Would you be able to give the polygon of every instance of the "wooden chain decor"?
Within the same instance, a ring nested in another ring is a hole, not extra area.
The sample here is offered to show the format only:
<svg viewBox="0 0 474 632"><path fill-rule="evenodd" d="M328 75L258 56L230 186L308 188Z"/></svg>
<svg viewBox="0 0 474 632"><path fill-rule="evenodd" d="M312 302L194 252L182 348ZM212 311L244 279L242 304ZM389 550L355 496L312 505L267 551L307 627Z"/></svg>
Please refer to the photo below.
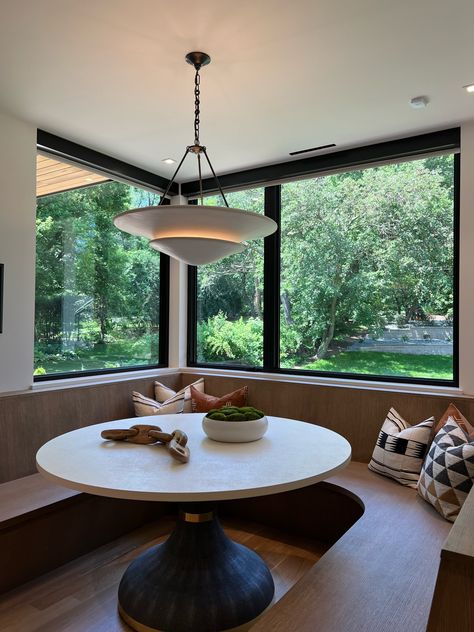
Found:
<svg viewBox="0 0 474 632"><path fill-rule="evenodd" d="M159 443L165 445L168 449L170 454L179 461L185 463L189 461L190 455L190 451L187 445L188 437L184 432L178 429L170 433L163 432L159 426L139 424L131 426L129 429L115 429L105 430L100 433L103 439L115 441L124 441L136 444L150 444Z"/></svg>

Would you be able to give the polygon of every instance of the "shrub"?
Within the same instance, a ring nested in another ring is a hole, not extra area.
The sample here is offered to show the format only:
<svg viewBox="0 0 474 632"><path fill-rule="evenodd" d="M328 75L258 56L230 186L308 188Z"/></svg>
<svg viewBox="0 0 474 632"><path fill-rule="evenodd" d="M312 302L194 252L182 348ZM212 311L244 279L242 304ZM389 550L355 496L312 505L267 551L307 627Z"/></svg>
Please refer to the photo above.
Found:
<svg viewBox="0 0 474 632"><path fill-rule="evenodd" d="M228 320L226 314L219 312L218 314L198 323L198 357L200 361L209 362L229 362L254 366L261 366L263 362L263 321L257 318L240 319L233 321ZM281 359L285 360L299 353L303 342L303 335L295 328L282 322L280 335Z"/></svg>
<svg viewBox="0 0 474 632"><path fill-rule="evenodd" d="M261 365L263 361L263 322L258 318L240 319L230 322L222 311L218 314L198 323L198 356L201 361L210 362L233 362L255 366Z"/></svg>

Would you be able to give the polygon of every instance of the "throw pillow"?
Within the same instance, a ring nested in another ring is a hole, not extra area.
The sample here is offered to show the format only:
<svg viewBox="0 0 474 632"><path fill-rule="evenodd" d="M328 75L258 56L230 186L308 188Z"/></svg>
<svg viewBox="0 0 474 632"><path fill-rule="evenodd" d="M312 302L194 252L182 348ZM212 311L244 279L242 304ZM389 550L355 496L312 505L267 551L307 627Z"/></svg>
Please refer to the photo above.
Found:
<svg viewBox="0 0 474 632"><path fill-rule="evenodd" d="M137 416L160 415L182 413L185 400L184 395L182 395L178 398L174 398L172 402L160 403L137 392L133 391L132 396L136 417Z"/></svg>
<svg viewBox="0 0 474 632"><path fill-rule="evenodd" d="M435 436L446 423L449 417L454 418L460 427L469 435L472 440L474 440L474 428L458 409L455 405L451 403L448 407L445 412L440 419L434 431Z"/></svg>
<svg viewBox="0 0 474 632"><path fill-rule="evenodd" d="M415 488L422 466L424 457L427 450L435 419L432 417L414 426L410 426L397 412L394 408L391 408L383 424L369 465L369 469L380 474L393 478L401 484Z"/></svg>
<svg viewBox="0 0 474 632"><path fill-rule="evenodd" d="M438 511L447 520L454 522L473 484L474 476L474 441L469 441L469 437L454 417L448 417L447 421L434 438L422 469L418 486L418 493Z"/></svg>
<svg viewBox="0 0 474 632"><path fill-rule="evenodd" d="M159 402L165 404L172 403L177 397L178 399L184 394L184 402L183 413L192 413L191 388L192 386L202 393L204 393L204 384L205 386L204 378L200 378L192 384L185 387L177 392L157 381L155 381L154 385L155 399Z"/></svg>
<svg viewBox="0 0 474 632"><path fill-rule="evenodd" d="M221 397L216 397L202 393L192 385L191 386L192 408L193 412L207 412L214 408L219 408L223 406L229 405L241 407L247 405L248 397L248 387L246 386L233 392L227 394Z"/></svg>

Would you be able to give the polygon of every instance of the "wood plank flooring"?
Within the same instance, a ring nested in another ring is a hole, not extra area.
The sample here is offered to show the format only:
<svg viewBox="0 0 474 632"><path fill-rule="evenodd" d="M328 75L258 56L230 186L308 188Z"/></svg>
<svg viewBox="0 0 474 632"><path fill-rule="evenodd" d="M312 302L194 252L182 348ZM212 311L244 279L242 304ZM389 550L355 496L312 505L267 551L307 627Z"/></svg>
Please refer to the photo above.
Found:
<svg viewBox="0 0 474 632"><path fill-rule="evenodd" d="M56 570L26 584L0 597L0 631L5 632L130 632L130 628L120 620L116 609L118 584L125 569L134 558L149 547L165 539L173 525L173 518L168 518L146 526L106 545ZM311 540L276 532L269 528L232 519L222 523L231 538L258 552L270 567L275 584L275 601L279 600L313 565L325 552L326 546Z"/></svg>

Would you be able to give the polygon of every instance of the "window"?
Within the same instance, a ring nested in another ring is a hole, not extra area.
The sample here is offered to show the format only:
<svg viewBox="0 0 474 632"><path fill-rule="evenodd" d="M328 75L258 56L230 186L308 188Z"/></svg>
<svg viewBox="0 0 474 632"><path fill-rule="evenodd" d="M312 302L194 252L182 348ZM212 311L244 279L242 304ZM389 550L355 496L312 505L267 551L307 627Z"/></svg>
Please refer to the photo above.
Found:
<svg viewBox="0 0 474 632"><path fill-rule="evenodd" d="M193 270L189 285L190 326L188 365L221 365L266 371L445 385L457 385L457 314L459 175L459 129L429 134L228 175L221 178L224 186L241 187L243 182L270 181L270 186L229 194L229 204L265 213L279 222L280 233L250 247L245 253ZM196 183L186 183L185 192L195 196Z"/></svg>
<svg viewBox="0 0 474 632"><path fill-rule="evenodd" d="M35 376L43 377L159 365L160 361L160 276L160 255L149 247L147 240L124 233L113 226L113 217L125 209L159 203L159 194L118 182L46 156L38 156L37 240L35 338Z"/></svg>
<svg viewBox="0 0 474 632"><path fill-rule="evenodd" d="M281 227L281 329L280 367L308 370L445 380L453 380L454 176L454 156L447 155L376 167L291 183L282 186Z"/></svg>
<svg viewBox="0 0 474 632"><path fill-rule="evenodd" d="M241 366L261 367L263 362L263 240L257 240L250 243L244 252L230 256L217 262L197 268L197 358L199 363L216 364L229 364ZM226 194L229 206L260 213L264 212L264 189L260 188ZM213 196L204 199L204 204L222 204L222 200Z"/></svg>

